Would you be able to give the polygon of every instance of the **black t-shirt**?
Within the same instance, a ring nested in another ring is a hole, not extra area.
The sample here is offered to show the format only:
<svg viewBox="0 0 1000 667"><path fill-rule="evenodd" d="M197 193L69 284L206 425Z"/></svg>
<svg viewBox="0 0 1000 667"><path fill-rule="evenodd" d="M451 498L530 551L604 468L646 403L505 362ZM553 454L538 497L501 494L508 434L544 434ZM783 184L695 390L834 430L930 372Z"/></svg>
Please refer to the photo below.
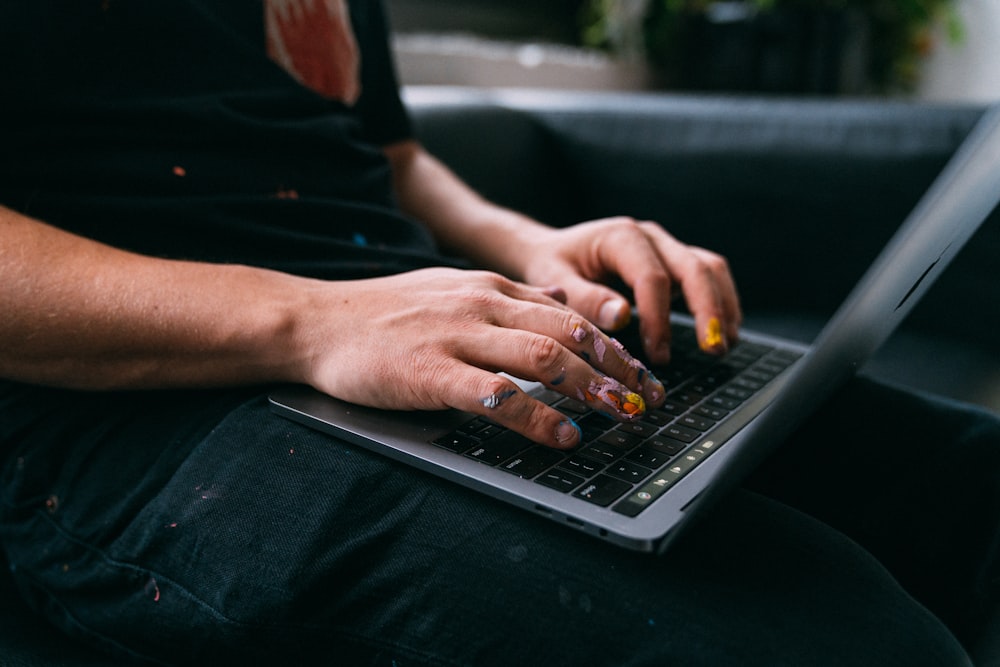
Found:
<svg viewBox="0 0 1000 667"><path fill-rule="evenodd" d="M411 125L401 103L386 38L386 24L380 0L33 0L1 3L0 22L0 203L66 229L126 249L159 256L251 264L320 277L347 278L391 273L441 262L426 231L395 209L388 166L377 147L410 137Z"/></svg>

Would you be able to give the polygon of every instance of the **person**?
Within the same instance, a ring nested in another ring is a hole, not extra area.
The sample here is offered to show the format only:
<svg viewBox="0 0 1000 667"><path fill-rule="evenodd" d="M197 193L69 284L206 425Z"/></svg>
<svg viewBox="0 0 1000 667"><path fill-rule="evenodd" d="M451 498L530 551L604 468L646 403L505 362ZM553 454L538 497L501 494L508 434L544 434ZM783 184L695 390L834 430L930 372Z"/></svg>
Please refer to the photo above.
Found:
<svg viewBox="0 0 1000 667"><path fill-rule="evenodd" d="M175 0L170 6L114 0L72 4L39 0L2 7L5 148L0 163L0 383L0 542L25 599L63 631L121 657L161 664L220 663L386 665L595 664L620 665L963 664L997 606L1000 426L988 413L858 380L802 427L786 448L662 558L631 553L565 529L269 414L264 397L275 383L303 383L348 401L377 407L474 411L552 448L573 448L581 435L572 420L527 396L495 371L540 381L563 392L597 386L590 403L616 419L636 419L663 401L663 385L630 356L586 359L585 348L625 325L631 303L601 281L617 275L634 295L644 356L658 365L668 362L673 291L681 291L694 316L705 354L723 354L737 339L741 316L736 287L723 257L672 238L660 224L621 217L554 229L482 199L418 144L398 94L381 3L362 0ZM931 460L950 460L957 474L950 481L923 471ZM866 465L845 479L842 462L863 459Z"/></svg>

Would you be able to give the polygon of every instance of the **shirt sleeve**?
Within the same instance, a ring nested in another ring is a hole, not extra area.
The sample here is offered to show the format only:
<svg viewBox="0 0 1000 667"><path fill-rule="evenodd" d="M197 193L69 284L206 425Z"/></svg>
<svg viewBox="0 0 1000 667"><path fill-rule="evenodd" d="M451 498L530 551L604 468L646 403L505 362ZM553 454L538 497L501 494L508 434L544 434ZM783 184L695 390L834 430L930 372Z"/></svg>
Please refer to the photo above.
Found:
<svg viewBox="0 0 1000 667"><path fill-rule="evenodd" d="M389 41L389 26L382 0L351 0L350 6L354 30L361 52L361 95L357 103L366 139L381 146L412 138L413 134L412 122L400 96L395 64Z"/></svg>

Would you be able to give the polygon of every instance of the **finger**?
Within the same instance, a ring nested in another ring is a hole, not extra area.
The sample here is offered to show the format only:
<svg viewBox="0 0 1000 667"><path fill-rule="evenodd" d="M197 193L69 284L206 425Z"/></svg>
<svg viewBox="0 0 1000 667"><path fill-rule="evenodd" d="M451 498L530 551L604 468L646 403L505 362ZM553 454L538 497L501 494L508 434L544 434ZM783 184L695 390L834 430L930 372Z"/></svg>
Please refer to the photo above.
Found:
<svg viewBox="0 0 1000 667"><path fill-rule="evenodd" d="M561 281L567 300L563 303L572 303L575 310L605 331L616 331L625 327L631 319L631 308L628 302L621 294L606 286L589 280L572 271L568 271Z"/></svg>
<svg viewBox="0 0 1000 667"><path fill-rule="evenodd" d="M725 333L731 345L737 341L743 317L735 281L725 259L714 253L694 246L693 251L704 255L708 264L715 267L717 284L719 288L718 292L723 310L723 321L726 326ZM722 260L717 263L712 263L716 259Z"/></svg>
<svg viewBox="0 0 1000 667"><path fill-rule="evenodd" d="M581 444L582 432L574 420L527 394L508 378L468 366L456 371L456 375L465 377L451 384L447 389L455 394L450 402L453 407L484 416L536 443L559 449L569 449Z"/></svg>
<svg viewBox="0 0 1000 667"><path fill-rule="evenodd" d="M670 353L670 326L669 321L672 297L673 281L670 273L662 258L660 249L650 238L642 223L637 223L629 219L623 219L612 234L607 234L603 237L599 252L602 264L615 273L632 289L639 314L642 342L647 355L653 363L667 363Z"/></svg>
<svg viewBox="0 0 1000 667"><path fill-rule="evenodd" d="M482 333L476 341L457 351L458 356L469 363L488 369L500 369L521 378L538 381L555 390L577 399L620 420L636 419L644 413L648 405L659 406L664 399L663 384L623 347L577 313L522 302L510 304L495 315L497 326Z"/></svg>
<svg viewBox="0 0 1000 667"><path fill-rule="evenodd" d="M668 271L680 285L688 305L694 315L699 346L707 353L723 354L735 340L735 332L739 324L740 316L734 283L725 260L719 255L681 243L655 223L642 223L652 243L659 249L660 255Z"/></svg>

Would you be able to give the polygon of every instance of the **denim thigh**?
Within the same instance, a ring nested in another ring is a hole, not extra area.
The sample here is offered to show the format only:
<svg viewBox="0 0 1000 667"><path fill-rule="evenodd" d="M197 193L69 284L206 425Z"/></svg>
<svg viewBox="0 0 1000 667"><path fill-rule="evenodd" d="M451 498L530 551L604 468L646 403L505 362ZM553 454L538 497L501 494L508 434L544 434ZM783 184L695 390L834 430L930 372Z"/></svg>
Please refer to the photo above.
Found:
<svg viewBox="0 0 1000 667"><path fill-rule="evenodd" d="M767 482L781 492L738 490L662 558L628 552L272 415L261 394L206 392L200 395L121 395L112 400L85 395L83 407L60 405L60 424L36 422L9 437L17 442L3 475L0 536L25 598L67 632L115 653L163 664L224 663L327 665L477 665L546 664L649 665L967 665L962 647L945 625L907 592L876 558L843 533L772 496L793 495L778 472Z"/></svg>

